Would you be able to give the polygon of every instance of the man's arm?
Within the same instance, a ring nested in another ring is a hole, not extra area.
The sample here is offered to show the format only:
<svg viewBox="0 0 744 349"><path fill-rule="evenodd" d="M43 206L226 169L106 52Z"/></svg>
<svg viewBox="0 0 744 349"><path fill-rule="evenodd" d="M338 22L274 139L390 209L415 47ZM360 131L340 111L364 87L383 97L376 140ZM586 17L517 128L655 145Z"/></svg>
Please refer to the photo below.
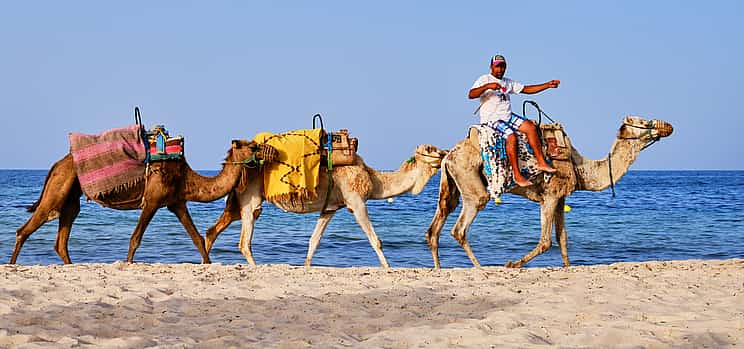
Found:
<svg viewBox="0 0 744 349"><path fill-rule="evenodd" d="M541 84L524 86L523 91L522 89L521 93L526 94L533 94L538 93L550 88L556 88L560 85L560 80L551 80L551 81Z"/></svg>
<svg viewBox="0 0 744 349"><path fill-rule="evenodd" d="M500 84L493 82L494 83L490 83L483 85L483 86L471 89L468 96L471 99L479 98L486 90L490 89L494 90L498 90L502 88Z"/></svg>

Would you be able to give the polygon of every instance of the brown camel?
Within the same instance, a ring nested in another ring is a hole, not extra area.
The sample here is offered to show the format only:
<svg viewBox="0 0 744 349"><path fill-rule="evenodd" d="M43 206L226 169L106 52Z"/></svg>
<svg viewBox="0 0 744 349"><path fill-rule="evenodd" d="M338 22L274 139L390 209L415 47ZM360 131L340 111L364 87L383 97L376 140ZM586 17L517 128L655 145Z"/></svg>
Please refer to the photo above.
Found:
<svg viewBox="0 0 744 349"><path fill-rule="evenodd" d="M158 162L150 164L147 177L137 185L97 201L103 206L120 210L142 209L138 222L131 236L127 258L127 262L133 262L134 254L149 223L159 208L166 207L177 216L201 254L203 263L210 263L208 254L204 247L204 240L193 223L186 204L187 201L207 202L215 200L226 195L241 182L245 182L246 170L243 165L235 163L254 158L254 153L259 159L265 146L243 140L234 140L225 160L225 165L216 177L204 177L192 170L185 160ZM26 239L43 224L59 217L59 227L54 249L66 265L70 263L67 245L72 225L80 210L80 199L82 191L73 163L73 157L69 153L53 165L48 174L40 197L28 210L33 213L26 223L17 230L15 246L10 261L13 265Z"/></svg>
<svg viewBox="0 0 744 349"><path fill-rule="evenodd" d="M551 246L551 231L554 224L556 231L556 239L560 247L564 266L570 266L567 249L567 235L564 219L564 210L565 198L576 190L600 191L607 188L622 177L644 148L662 137L668 137L673 131L672 124L658 120L646 120L639 117L625 117L608 157L601 160L590 160L583 157L568 143L571 150L570 159L563 161L553 160L553 165L559 171L546 183L541 175L528 187L515 187L508 192L541 203L541 237L537 247L516 262L507 262L506 267L521 267L536 256L548 250ZM466 238L466 234L477 213L483 209L490 200L486 187L486 179L482 173L483 167L478 141L477 131L471 130L469 137L455 146L443 160L437 209L430 225L426 232L426 237L433 257L435 268L440 268L438 249L439 237L447 216L455 210L462 195L463 207L451 233L465 251L475 267L481 267Z"/></svg>
<svg viewBox="0 0 744 349"><path fill-rule="evenodd" d="M384 199L410 192L415 195L421 192L430 179L438 170L446 152L431 145L421 145L416 148L414 155L400 166L396 172L378 172L367 166L358 155L353 165L334 167L332 173L333 184L325 212L321 212L309 242L309 247L304 266L310 266L312 257L329 222L338 209L346 207L353 213L357 222L366 234L379 259L381 267L389 267L381 248L382 244L369 220L366 201L370 199ZM262 193L263 181L260 176L249 176L246 190L240 193L232 192L229 196L223 214L212 227L206 231L206 251L210 251L217 236L228 227L231 222L242 218L242 224L239 248L250 265L256 264L252 254L251 242L255 223L261 212L261 205L265 198ZM297 213L308 213L322 211L328 189L328 179L326 171L321 169L318 184L316 188L317 198L311 201L303 203L275 201L270 203L286 211Z"/></svg>

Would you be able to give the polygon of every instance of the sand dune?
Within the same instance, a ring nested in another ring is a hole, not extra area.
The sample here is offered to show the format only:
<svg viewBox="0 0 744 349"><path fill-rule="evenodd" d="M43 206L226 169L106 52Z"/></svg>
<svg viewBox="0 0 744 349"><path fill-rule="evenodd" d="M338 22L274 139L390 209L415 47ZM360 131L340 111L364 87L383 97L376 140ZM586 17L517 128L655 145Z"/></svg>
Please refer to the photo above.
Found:
<svg viewBox="0 0 744 349"><path fill-rule="evenodd" d="M126 347L195 348L516 348L637 348L711 348L744 347L744 259L717 261L688 261L629 263L585 267L508 269L497 267L477 269L405 269L296 267L281 265L251 267L244 265L136 264L82 264L67 266L0 266L0 348Z"/></svg>

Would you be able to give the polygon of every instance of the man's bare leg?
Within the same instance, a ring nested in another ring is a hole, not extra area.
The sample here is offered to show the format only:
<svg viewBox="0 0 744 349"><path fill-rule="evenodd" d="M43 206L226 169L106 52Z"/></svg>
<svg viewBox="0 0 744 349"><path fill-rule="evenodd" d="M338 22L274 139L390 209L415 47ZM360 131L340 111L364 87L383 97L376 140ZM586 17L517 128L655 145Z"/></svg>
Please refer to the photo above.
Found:
<svg viewBox="0 0 744 349"><path fill-rule="evenodd" d="M537 165L537 169L545 172L552 173L558 171L547 163L542 152L541 144L537 133L537 129L534 123L529 120L525 120L520 126L518 130L526 135L528 139L529 144L533 150L538 163Z"/></svg>
<svg viewBox="0 0 744 349"><path fill-rule="evenodd" d="M523 177L519 169L518 162L518 155L517 142L516 135L513 133L506 137L506 148L507 156L513 172L513 178L516 184L520 186L524 187L532 185L532 183Z"/></svg>

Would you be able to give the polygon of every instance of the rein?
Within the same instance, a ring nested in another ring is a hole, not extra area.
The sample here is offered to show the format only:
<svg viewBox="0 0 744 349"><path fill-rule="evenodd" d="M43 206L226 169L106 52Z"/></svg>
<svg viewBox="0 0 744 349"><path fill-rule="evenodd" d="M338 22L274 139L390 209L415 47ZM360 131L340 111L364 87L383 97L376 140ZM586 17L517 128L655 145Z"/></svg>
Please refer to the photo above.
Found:
<svg viewBox="0 0 744 349"><path fill-rule="evenodd" d="M407 161L406 159L406 163L412 164L416 162L415 155L418 155L423 157L444 159L444 156L439 156L426 154L416 151L413 156L411 156ZM435 166L431 164L430 165L431 167L435 168L439 168L442 166Z"/></svg>
<svg viewBox="0 0 744 349"><path fill-rule="evenodd" d="M611 150L608 154L608 169L610 181L610 185L612 193L612 196L614 199L616 195L614 185L614 181L612 173L612 167L611 162L612 152Z"/></svg>
<svg viewBox="0 0 744 349"><path fill-rule="evenodd" d="M418 152L416 152L414 153L424 157L436 158L440 158L442 156L431 155Z"/></svg>
<svg viewBox="0 0 744 349"><path fill-rule="evenodd" d="M650 142L644 145L641 149L641 151L647 148L657 142L661 137L657 135L658 136L652 136L652 130L656 129L656 127L647 125L641 126L624 122L623 123L624 126L648 130L637 137L617 137L623 139L640 139L647 135L650 136L651 140ZM612 171L611 156L612 158L612 150L608 154L608 171L610 182L610 186L612 193L612 198L616 197L614 185L614 181Z"/></svg>
<svg viewBox="0 0 744 349"><path fill-rule="evenodd" d="M327 167L326 165L328 180L328 186L324 202L321 208L320 212L321 214L335 212L333 211L326 211L329 201L332 189L333 189L333 181L332 174L333 170L332 153L333 152L332 145L332 134L329 132L327 132L327 142L325 145L327 149ZM313 129L317 128L316 127L316 119L319 120L319 123L321 131L321 135L325 132L322 117L320 114L315 114L313 117ZM322 148L322 144L320 147Z"/></svg>
<svg viewBox="0 0 744 349"><path fill-rule="evenodd" d="M639 137L635 137L621 138L622 139L639 139L643 137L648 135L652 140L641 148L641 151L652 145L658 141L661 137L657 135L658 136L652 136L652 130L656 129L656 127L654 126L640 126L624 122L623 125L635 128L647 130L646 132L642 133Z"/></svg>
<svg viewBox="0 0 744 349"><path fill-rule="evenodd" d="M538 129L542 122L542 117L543 115L549 120L554 123L556 122L546 114L539 106L535 101L530 100L526 100L524 101L523 102L523 114L522 114L526 119L526 104L529 104L536 108L538 112Z"/></svg>
<svg viewBox="0 0 744 349"><path fill-rule="evenodd" d="M245 160L239 161L227 162L223 162L223 164L241 165L248 168L255 168L259 167L263 165L264 161L256 159L256 156L254 152L251 157Z"/></svg>

